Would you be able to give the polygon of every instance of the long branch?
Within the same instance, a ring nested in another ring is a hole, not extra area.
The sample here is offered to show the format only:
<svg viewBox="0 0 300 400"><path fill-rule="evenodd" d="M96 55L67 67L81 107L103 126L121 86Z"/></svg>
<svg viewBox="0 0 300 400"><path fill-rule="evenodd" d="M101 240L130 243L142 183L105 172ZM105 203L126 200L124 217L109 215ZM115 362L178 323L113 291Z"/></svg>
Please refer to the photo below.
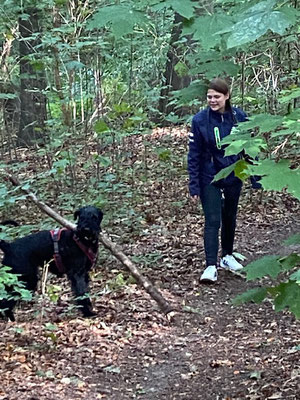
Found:
<svg viewBox="0 0 300 400"><path fill-rule="evenodd" d="M174 310L170 303L165 299L153 284L149 281L147 277L143 276L137 267L121 250L117 245L110 240L108 236L100 232L99 239L106 248L121 262L137 281L158 304L161 310L166 314ZM6 171L6 176L14 186L18 186L23 193L26 194L27 198L37 205L40 209L60 224L72 230L76 229L76 225L68 221L55 211L37 198L33 193L23 187L17 178Z"/></svg>

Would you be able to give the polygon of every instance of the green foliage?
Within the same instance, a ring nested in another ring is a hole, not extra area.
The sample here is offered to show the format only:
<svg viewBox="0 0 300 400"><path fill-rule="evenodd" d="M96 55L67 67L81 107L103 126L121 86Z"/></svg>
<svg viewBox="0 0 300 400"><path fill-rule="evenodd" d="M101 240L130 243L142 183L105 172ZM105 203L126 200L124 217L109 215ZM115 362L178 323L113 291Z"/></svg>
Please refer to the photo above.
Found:
<svg viewBox="0 0 300 400"><path fill-rule="evenodd" d="M7 187L4 183L0 183L0 207L2 207L4 208L9 206L15 203L20 200L24 200L26 197L27 196L21 195L15 190L11 191L9 191Z"/></svg>
<svg viewBox="0 0 300 400"><path fill-rule="evenodd" d="M166 0L162 1L153 1L152 4L151 9L154 11L160 11L166 8L171 8L176 12L181 15L185 18L189 19L193 17L195 4L193 1L189 0L182 1L180 0ZM157 3L158 4L153 4L153 3Z"/></svg>
<svg viewBox="0 0 300 400"><path fill-rule="evenodd" d="M194 39L199 41L204 49L205 50L215 47L220 41L223 30L227 30L232 24L233 18L223 13L216 13L211 15L200 16L194 19L193 23L185 28L183 32L186 36L192 34Z"/></svg>
<svg viewBox="0 0 300 400"><path fill-rule="evenodd" d="M177 75L181 77L188 75L188 68L186 64L182 62L178 62L175 66L174 69Z"/></svg>
<svg viewBox="0 0 300 400"><path fill-rule="evenodd" d="M300 244L300 234L296 234L290 237L282 243L285 243L283 244L287 246L289 245Z"/></svg>
<svg viewBox="0 0 300 400"><path fill-rule="evenodd" d="M300 319L300 286L299 282L291 281L281 283L277 286L275 288L269 289L271 294L275 297L274 303L275 307L275 311L281 311L286 308L287 308L295 315L297 319Z"/></svg>
<svg viewBox="0 0 300 400"><path fill-rule="evenodd" d="M286 272L298 268L298 269L290 275L287 281L261 288L254 288L238 296L233 300L233 304L238 305L251 301L256 303L260 303L267 297L272 297L276 311L281 311L286 308L296 316L296 318L300 319L300 272L299 268L300 264L300 253L296 253L294 252L284 257L273 255L263 257L247 265L243 270L246 274L247 280L251 280L260 279L266 276L276 279L281 274L285 275ZM291 237L284 242L285 245L300 244L299 235L298 234Z"/></svg>
<svg viewBox="0 0 300 400"><path fill-rule="evenodd" d="M299 113L296 111L290 115L282 116L266 114L259 114L252 117L246 122L240 124L231 132L233 133L222 140L222 144L226 146L224 155L228 156L241 153L244 156L249 156L252 160L250 165L243 160L240 160L236 163L224 169L217 174L214 181L227 177L233 170L240 179L244 180L253 175L262 176L260 182L264 190L273 191L280 191L285 190L296 198L300 200L300 188L299 184L300 174L300 169L291 168L290 161L286 159L281 159L266 158L265 153L277 145L277 138L281 136L288 136L287 140L291 138L290 144L292 152L297 152L297 147L294 147L292 140L294 136L297 143ZM270 134L271 139L275 142L266 139L266 134Z"/></svg>
<svg viewBox="0 0 300 400"><path fill-rule="evenodd" d="M13 99L17 98L17 95L13 93L0 93L0 99Z"/></svg>
<svg viewBox="0 0 300 400"><path fill-rule="evenodd" d="M300 178L300 169L291 169L289 160L281 160L278 162L268 159L264 160L260 161L258 165L251 167L253 174L262 176L261 183L265 190L271 190L280 191L284 189L291 194L296 198L300 200L300 188L299 184Z"/></svg>
<svg viewBox="0 0 300 400"><path fill-rule="evenodd" d="M268 275L273 278L276 278L278 274L279 274L281 270L279 261L280 257L275 255L270 255L272 256L266 256L262 258L251 263L245 267L243 271L246 272L247 276L247 280L252 280L257 278L261 278L266 275Z"/></svg>
<svg viewBox="0 0 300 400"><path fill-rule="evenodd" d="M261 303L266 297L269 291L265 288L255 288L249 290L242 294L235 297L232 302L235 305L239 305L243 304L247 302L253 302L257 304Z"/></svg>
<svg viewBox="0 0 300 400"><path fill-rule="evenodd" d="M263 137L254 137L249 133L243 133L239 135L237 134L232 137L227 137L222 140L222 144L229 144L225 150L225 156L228 156L238 154L242 151L253 159L255 159L262 149L263 150L267 148L267 143Z"/></svg>
<svg viewBox="0 0 300 400"><path fill-rule="evenodd" d="M232 173L235 169L235 167L239 164L237 163L243 162L240 160L235 163L230 165L222 170L216 174L213 180L213 182L215 182L221 179L223 179L225 178Z"/></svg>
<svg viewBox="0 0 300 400"><path fill-rule="evenodd" d="M60 292L61 294L62 288L60 286L56 285L47 285L47 293L49 297L49 298L53 303L57 303L60 297Z"/></svg>
<svg viewBox="0 0 300 400"><path fill-rule="evenodd" d="M170 160L171 158L172 153L170 149L164 148L158 148L154 150L156 151L155 152L158 156L159 160L166 162Z"/></svg>
<svg viewBox="0 0 300 400"><path fill-rule="evenodd" d="M127 286L135 283L134 279L131 277L125 277L123 273L118 273L115 277L109 280L107 280L104 288L101 292L100 294L107 294L122 289Z"/></svg>
<svg viewBox="0 0 300 400"><path fill-rule="evenodd" d="M300 287L299 282L295 282L293 279L289 281L280 283L278 286L270 288L258 288L252 289L236 297L233 301L233 305L240 305L244 303L250 302L261 303L268 295L268 294L274 298L274 306L276 312L284 310L286 308L295 315L296 319L300 319Z"/></svg>
<svg viewBox="0 0 300 400"><path fill-rule="evenodd" d="M113 5L101 8L92 17L89 21L87 25L88 30L98 29L110 25L115 36L117 40L118 39L125 35L131 33L136 25L140 25L146 23L147 20L143 12L129 8L126 4L122 4L118 5Z"/></svg>
<svg viewBox="0 0 300 400"><path fill-rule="evenodd" d="M139 182L151 182L153 162L159 172L161 180L183 174L182 159L173 155L166 142L153 151L153 142L140 139L145 154L143 159L137 159L127 140L132 135L146 135L161 98L161 88L168 83L163 81L166 62L171 52L175 54L175 71L179 77L190 77L191 85L175 91L166 99L175 111L185 105L188 117L172 112L164 121L177 124L186 119L198 108L205 105L206 81L216 76L232 77L234 100L252 115L249 121L239 125L235 133L222 141L227 155L242 153L256 160L252 166L243 159L216 175L215 180L224 178L233 171L243 181L253 174L262 176L261 182L265 190L286 191L299 199L299 170L297 160L299 149L299 28L299 8L294 1L220 1L201 3L190 0L160 0L87 2L85 7L76 7L76 18L70 2L63 0L48 2L6 0L0 5L2 41L13 40L10 53L2 59L5 64L0 72L1 93L0 100L15 100L21 78L17 68L18 53L15 33L19 18L29 20L30 6L38 6L41 30L34 38L40 40L29 59L36 72L45 70L46 90L49 118L46 122L45 136L36 148L36 165L16 164L15 169L18 173L35 177L27 183L33 190L43 194L43 200L55 201L56 207L67 211L87 202L104 205L120 216L120 224L115 228L138 234L144 222L143 214L135 210L145 199ZM16 190L0 183L0 206L5 214L26 198ZM279 256L267 261L262 270L270 276L284 272L297 262L297 255L293 254L283 260ZM183 17L182 25L178 25L180 33L176 43L170 43L176 13ZM6 150L15 139L15 130L8 135L5 126L3 141ZM260 274L260 267L254 267L250 274ZM1 234L5 239L7 234L4 230Z"/></svg>
<svg viewBox="0 0 300 400"><path fill-rule="evenodd" d="M250 7L237 17L240 19L231 27L229 36L227 40L227 47L230 48L242 45L251 42L253 42L265 34L269 30L282 36L286 32L287 28L295 22L295 16L289 12L286 8L283 10L273 9L276 4L276 0L267 0L265 1L261 1L253 6ZM222 33L224 33L223 29Z"/></svg>
<svg viewBox="0 0 300 400"><path fill-rule="evenodd" d="M105 122L106 121L100 120L99 120L95 123L94 127L94 131L98 134L102 134L100 133L106 132L110 129L109 128Z"/></svg>
<svg viewBox="0 0 300 400"><path fill-rule="evenodd" d="M296 87L291 88L293 89L283 90L279 99L280 104L281 103L287 103L294 99L300 98L300 88ZM298 112L299 114L299 109Z"/></svg>
<svg viewBox="0 0 300 400"><path fill-rule="evenodd" d="M206 91L206 87L204 83L198 80L194 80L188 88L185 88L177 91L173 91L172 94L173 101L174 101L179 105L189 105L200 98L205 95ZM169 103L172 104L172 102Z"/></svg>
<svg viewBox="0 0 300 400"><path fill-rule="evenodd" d="M58 340L58 337L56 333L58 330L58 326L54 324L50 323L46 323L44 327L44 331L45 337L49 338L53 344L56 344Z"/></svg>
<svg viewBox="0 0 300 400"><path fill-rule="evenodd" d="M12 268L4 266L0 266L0 300L6 299L8 300L13 298L17 300L20 299L27 301L30 301L32 298L32 293L26 289L23 282L19 281L18 275L10 272Z"/></svg>
<svg viewBox="0 0 300 400"><path fill-rule="evenodd" d="M156 265L163 256L162 255L160 252L152 252L154 253L149 253L142 255L137 256L133 256L132 259L133 261L139 264L142 264L148 267L152 267Z"/></svg>

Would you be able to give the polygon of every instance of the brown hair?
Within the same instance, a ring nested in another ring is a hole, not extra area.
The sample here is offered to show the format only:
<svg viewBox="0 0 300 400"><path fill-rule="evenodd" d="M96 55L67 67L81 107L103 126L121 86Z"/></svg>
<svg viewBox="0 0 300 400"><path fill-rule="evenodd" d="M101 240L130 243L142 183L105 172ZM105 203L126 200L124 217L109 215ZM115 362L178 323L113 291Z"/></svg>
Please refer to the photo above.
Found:
<svg viewBox="0 0 300 400"><path fill-rule="evenodd" d="M207 90L211 89L216 91L225 95L229 94L229 98L226 100L225 107L227 110L231 110L230 95L230 88L226 81L220 78L215 78L209 82Z"/></svg>

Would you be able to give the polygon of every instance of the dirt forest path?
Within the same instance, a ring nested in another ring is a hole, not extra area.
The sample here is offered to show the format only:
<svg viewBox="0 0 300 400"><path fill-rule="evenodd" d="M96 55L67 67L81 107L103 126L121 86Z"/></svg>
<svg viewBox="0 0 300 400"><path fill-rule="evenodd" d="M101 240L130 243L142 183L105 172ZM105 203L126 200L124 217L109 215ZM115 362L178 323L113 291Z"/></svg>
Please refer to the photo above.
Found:
<svg viewBox="0 0 300 400"><path fill-rule="evenodd" d="M190 236L185 238L189 245L182 240L172 245L167 241L163 244L167 250L163 260L157 263L157 270L148 271L166 297L190 308L191 312L183 315L174 323L168 321L157 309L156 305L134 284L111 291L107 296L102 284L110 277L101 276L103 281L94 282L93 290L101 289L104 295L98 298L95 306L100 315L94 321L59 316L59 306L46 317L58 326L51 341L51 329L45 330L45 320L35 319L33 307L25 306L17 311L18 323L0 324L1 379L0 400L12 400L21 398L26 400L91 399L148 399L183 399L187 400L206 399L299 399L299 323L287 312L275 314L270 303L232 307L230 303L233 296L254 285L228 272L220 271L220 278L216 286L199 285L200 260L191 244L191 235L197 237L197 229L191 229ZM271 218L256 209L256 218L250 213L239 218L238 239L247 251L243 252L250 260L280 248L284 237L300 228L298 214L286 216L272 206L273 214ZM201 223L202 217L195 213L186 216ZM150 239L142 246L154 245ZM168 240L178 240L177 236L173 234Z"/></svg>
<svg viewBox="0 0 300 400"><path fill-rule="evenodd" d="M263 282L249 282L226 271L220 271L216 285L199 285L199 278L204 259L202 239L203 217L200 211L188 201L176 202L176 197L187 200L187 194L180 193L177 187L166 188L158 181L149 191L149 202L143 205L145 212L145 235L138 236L129 228L116 238L126 254L133 258L166 298L185 308L188 312L179 315L171 321L163 315L145 292L131 281L127 273L112 256L104 251L100 253L99 267L93 278L91 286L97 318L92 320L79 319L77 312L64 313L70 303L70 293L67 281L59 281L63 288L57 305L39 296L32 304L22 304L16 312L17 322L6 324L0 321L0 400L71 400L88 399L127 400L131 399L150 400L255 400L272 399L295 400L300 399L299 322L288 312L275 313L270 302L233 307L230 302L234 296ZM290 235L300 231L300 203L283 194L253 192L246 186L243 192L240 204L236 242L236 250L246 256L248 262L267 254L282 254L288 251L281 243ZM109 234L116 232L119 222L110 220L107 225ZM177 185L186 193L186 181Z"/></svg>

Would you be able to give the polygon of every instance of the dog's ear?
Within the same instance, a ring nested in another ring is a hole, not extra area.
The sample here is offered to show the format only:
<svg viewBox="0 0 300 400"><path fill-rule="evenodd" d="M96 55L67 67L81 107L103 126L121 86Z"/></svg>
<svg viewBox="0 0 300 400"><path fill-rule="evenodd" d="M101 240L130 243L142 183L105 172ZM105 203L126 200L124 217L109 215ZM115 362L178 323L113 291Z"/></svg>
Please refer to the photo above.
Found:
<svg viewBox="0 0 300 400"><path fill-rule="evenodd" d="M74 220L75 220L79 217L80 211L81 210L76 210L74 214Z"/></svg>

